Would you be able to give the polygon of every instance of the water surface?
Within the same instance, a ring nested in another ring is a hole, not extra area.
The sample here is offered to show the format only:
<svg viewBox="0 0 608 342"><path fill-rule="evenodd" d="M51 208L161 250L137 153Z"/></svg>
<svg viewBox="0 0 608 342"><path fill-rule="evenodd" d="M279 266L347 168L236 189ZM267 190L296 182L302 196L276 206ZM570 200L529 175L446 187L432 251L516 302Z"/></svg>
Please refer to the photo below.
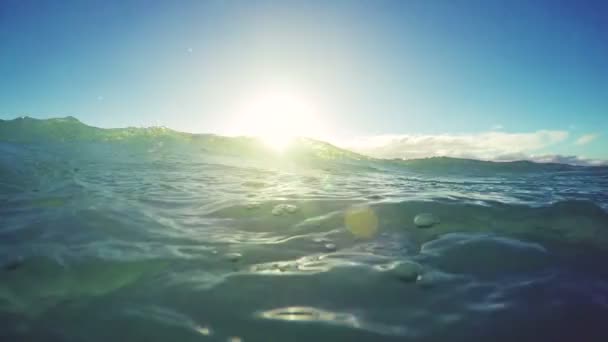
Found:
<svg viewBox="0 0 608 342"><path fill-rule="evenodd" d="M492 163L445 159L406 162L374 160L318 142L301 140L280 155L244 138L196 137L161 129L100 130L73 120L50 122L21 120L0 123L0 339L8 341L454 341L606 341L608 309L608 212L608 168L528 163ZM428 212L438 223L422 229L414 224L415 216Z"/></svg>

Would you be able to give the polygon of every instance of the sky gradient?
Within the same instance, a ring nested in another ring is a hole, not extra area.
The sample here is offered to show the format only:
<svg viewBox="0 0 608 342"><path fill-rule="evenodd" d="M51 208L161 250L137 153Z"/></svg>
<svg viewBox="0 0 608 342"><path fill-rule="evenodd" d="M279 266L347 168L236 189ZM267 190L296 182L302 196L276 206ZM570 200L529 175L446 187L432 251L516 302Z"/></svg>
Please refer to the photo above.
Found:
<svg viewBox="0 0 608 342"><path fill-rule="evenodd" d="M342 1L22 1L4 0L0 2L0 118L7 119L25 115L42 118L72 115L89 124L101 127L164 125L182 131L230 134L237 108L261 87L288 89L312 102L318 108L332 140L389 157L412 156L403 152L441 143L430 154L462 155L478 146L494 146L470 157L514 155L571 155L608 160L608 1Z"/></svg>

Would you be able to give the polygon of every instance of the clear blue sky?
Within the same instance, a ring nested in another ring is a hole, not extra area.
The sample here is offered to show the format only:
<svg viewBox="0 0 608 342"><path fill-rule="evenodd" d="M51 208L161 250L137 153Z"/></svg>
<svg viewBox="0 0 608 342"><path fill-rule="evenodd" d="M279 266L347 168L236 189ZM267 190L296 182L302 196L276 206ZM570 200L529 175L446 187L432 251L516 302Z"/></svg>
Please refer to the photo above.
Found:
<svg viewBox="0 0 608 342"><path fill-rule="evenodd" d="M0 119L28 115L39 118L72 115L89 124L104 127L163 124L182 131L227 133L230 111L254 88L268 84L286 84L323 104L327 121L336 135L417 134L461 134L487 131L499 124L505 132L529 132L543 129L569 131L572 140L583 134L599 134L599 138L583 146L567 142L554 146L554 152L608 158L608 1L446 1L383 1L379 0L295 1L53 1L1 0L0 5Z"/></svg>

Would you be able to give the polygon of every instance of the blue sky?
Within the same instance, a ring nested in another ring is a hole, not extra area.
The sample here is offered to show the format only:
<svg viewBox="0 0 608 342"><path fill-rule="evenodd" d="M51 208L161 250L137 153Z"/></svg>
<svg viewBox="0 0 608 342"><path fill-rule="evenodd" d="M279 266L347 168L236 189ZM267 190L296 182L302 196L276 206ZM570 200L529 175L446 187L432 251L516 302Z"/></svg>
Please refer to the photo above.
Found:
<svg viewBox="0 0 608 342"><path fill-rule="evenodd" d="M0 119L26 115L40 118L72 115L91 125L105 127L142 126L160 124L183 131L229 133L235 108L258 89L269 85L291 89L322 108L322 119L335 139L377 140L396 148L405 140L427 142L437 136L452 145L450 138L487 144L487 139L522 145L520 149L498 149L487 153L563 154L608 159L608 32L608 1L345 1L23 1L3 0L0 4Z"/></svg>

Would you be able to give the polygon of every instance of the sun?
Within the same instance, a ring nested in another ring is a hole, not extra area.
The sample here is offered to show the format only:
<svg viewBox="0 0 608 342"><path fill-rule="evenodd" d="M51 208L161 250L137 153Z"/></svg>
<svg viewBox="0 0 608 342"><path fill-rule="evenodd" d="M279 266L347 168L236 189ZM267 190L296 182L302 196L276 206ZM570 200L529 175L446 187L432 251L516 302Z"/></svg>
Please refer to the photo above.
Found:
<svg viewBox="0 0 608 342"><path fill-rule="evenodd" d="M259 137L268 146L278 151L284 151L295 137L318 137L323 131L314 102L302 96L286 90L278 90L274 89L257 93L249 99L243 102L239 111L236 124L240 134Z"/></svg>

